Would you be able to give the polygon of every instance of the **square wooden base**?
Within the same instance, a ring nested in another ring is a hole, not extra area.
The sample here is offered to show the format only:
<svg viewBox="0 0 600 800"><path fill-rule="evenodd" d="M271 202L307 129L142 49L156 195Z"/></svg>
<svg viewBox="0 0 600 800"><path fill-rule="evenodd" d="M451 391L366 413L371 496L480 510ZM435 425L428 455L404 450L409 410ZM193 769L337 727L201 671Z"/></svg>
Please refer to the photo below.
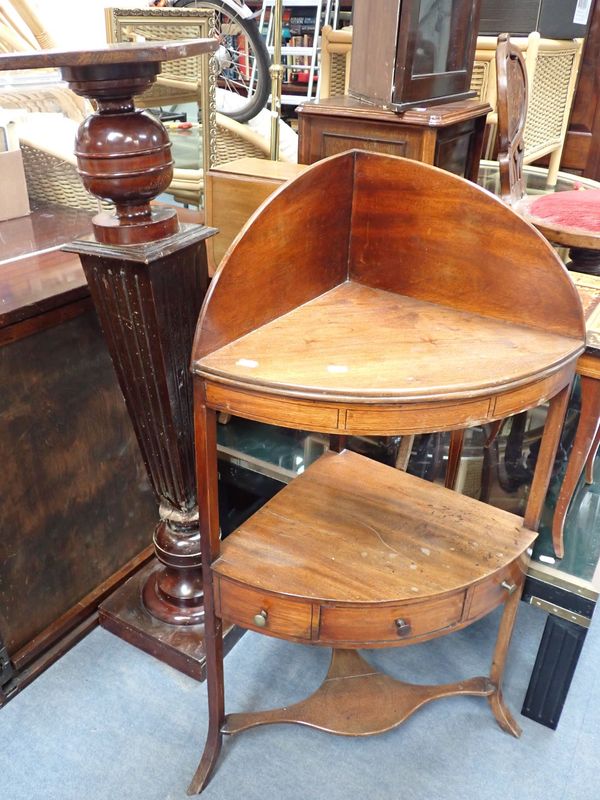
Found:
<svg viewBox="0 0 600 800"><path fill-rule="evenodd" d="M198 681L205 680L204 625L182 626L170 625L152 617L143 605L141 595L142 588L149 575L160 567L154 558L150 563L126 582L99 607L99 620L102 627L147 653ZM226 654L245 632L236 626L224 623L224 647Z"/></svg>

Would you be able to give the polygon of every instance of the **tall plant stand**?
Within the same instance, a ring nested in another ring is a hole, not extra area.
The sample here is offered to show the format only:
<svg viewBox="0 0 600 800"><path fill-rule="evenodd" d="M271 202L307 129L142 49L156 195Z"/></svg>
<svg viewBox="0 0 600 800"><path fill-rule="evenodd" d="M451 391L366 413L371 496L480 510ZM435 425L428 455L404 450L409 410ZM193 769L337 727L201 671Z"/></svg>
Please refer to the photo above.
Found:
<svg viewBox="0 0 600 800"><path fill-rule="evenodd" d="M93 234L70 244L66 249L79 254L159 507L159 521L154 533L156 560L104 603L100 610L101 624L125 639L198 679L204 676L203 627L204 616L200 534L194 469L192 397L189 363L196 320L208 285L206 239L216 231L203 226L179 224L175 209L149 205L151 200L168 187L173 173L170 141L162 124L149 114L135 109L132 96L142 94L156 79L162 62L215 51L217 42L208 40L111 46L89 51L56 51L0 56L0 69L59 67L73 92L96 102L97 111L81 124L75 146L79 172L85 186L93 195L115 203L115 214L99 213L93 220Z"/></svg>

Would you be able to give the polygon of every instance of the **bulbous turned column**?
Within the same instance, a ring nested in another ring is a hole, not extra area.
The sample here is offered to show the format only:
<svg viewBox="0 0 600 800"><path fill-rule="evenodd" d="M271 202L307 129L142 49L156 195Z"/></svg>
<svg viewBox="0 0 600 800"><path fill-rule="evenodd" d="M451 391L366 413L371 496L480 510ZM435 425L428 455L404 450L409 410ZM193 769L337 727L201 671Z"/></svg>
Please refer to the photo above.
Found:
<svg viewBox="0 0 600 800"><path fill-rule="evenodd" d="M142 61L128 64L117 63L62 67L62 75L75 93L97 102L97 112L85 119L78 130L75 147L79 174L86 189L96 197L113 202L116 208L116 214L99 213L92 221L96 241L108 244L137 244L150 242L175 234L179 228L175 209L152 209L149 202L167 188L173 177L173 164L170 139L162 123L147 112L134 109L133 96L149 89L160 69L160 63Z"/></svg>
<svg viewBox="0 0 600 800"><path fill-rule="evenodd" d="M100 212L92 221L94 235L65 247L79 254L158 504L160 520L153 535L159 567L154 567L142 588L136 590L151 617L176 626L195 626L203 620L200 540L194 466L192 396L189 362L195 325L208 284L205 239L216 231L203 226L178 224L176 209L150 205L152 200L169 186L173 173L171 146L165 127L147 112L134 109L133 97L149 88L160 71L160 62L215 51L218 42L207 40L111 46L84 52L51 51L0 56L0 69L60 67L64 79L75 93L94 101L97 110L80 125L75 145L79 175L91 195L115 204L115 213ZM153 653L155 647L123 635Z"/></svg>

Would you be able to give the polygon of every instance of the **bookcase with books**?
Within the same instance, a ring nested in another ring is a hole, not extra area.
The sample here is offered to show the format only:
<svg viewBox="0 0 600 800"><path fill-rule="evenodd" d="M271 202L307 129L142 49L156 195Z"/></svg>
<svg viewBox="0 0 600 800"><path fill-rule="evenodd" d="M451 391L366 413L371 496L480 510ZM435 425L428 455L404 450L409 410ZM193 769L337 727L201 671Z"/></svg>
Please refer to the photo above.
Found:
<svg viewBox="0 0 600 800"><path fill-rule="evenodd" d="M294 106L304 99L310 99L316 96L318 81L320 46L320 33L323 25L337 26L340 6L339 0L293 0L293 2L283 2L283 20L282 63L285 68L283 86L282 104ZM273 23L272 11L276 0L262 0L259 22L259 28L266 41L268 51L271 56L274 48Z"/></svg>

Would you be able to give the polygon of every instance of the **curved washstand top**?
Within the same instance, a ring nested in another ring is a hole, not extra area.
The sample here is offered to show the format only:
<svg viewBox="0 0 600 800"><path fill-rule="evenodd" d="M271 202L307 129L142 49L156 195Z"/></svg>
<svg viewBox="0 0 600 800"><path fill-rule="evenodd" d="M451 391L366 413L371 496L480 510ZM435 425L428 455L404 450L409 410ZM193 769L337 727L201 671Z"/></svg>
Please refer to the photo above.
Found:
<svg viewBox="0 0 600 800"><path fill-rule="evenodd" d="M272 195L253 215L226 253L205 300L196 331L191 367L196 373L221 382L299 397L325 397L387 402L466 397L521 385L551 373L577 357L584 347L585 327L580 299L567 271L545 238L498 199L480 187L440 169L411 160L360 151L352 151L320 161ZM464 363L468 352L477 355ZM259 368L247 369L256 360Z"/></svg>

